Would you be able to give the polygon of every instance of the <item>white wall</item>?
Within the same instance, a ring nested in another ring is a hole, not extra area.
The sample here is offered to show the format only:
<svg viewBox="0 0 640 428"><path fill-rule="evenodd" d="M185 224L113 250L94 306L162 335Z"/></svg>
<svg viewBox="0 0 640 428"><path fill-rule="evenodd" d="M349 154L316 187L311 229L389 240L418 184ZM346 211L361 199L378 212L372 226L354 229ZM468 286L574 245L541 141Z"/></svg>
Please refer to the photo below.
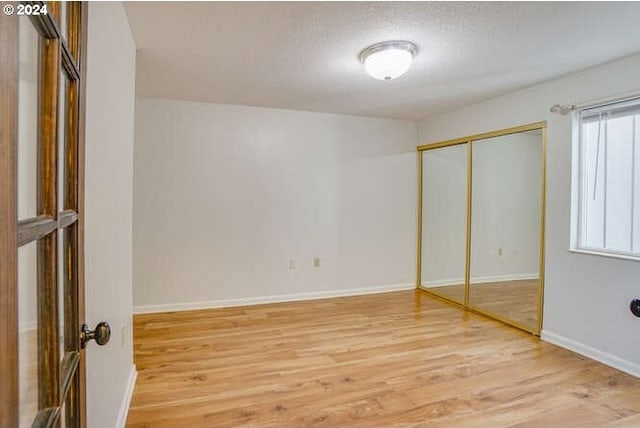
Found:
<svg viewBox="0 0 640 428"><path fill-rule="evenodd" d="M38 34L28 21L21 21L19 26L20 50L18 136L19 140L18 149L18 219L22 220L37 216L37 130L38 88ZM37 330L37 244L34 242L18 249L18 258L19 328L21 332ZM27 350L31 348L29 344L24 344ZM26 351L25 356L32 355Z"/></svg>
<svg viewBox="0 0 640 428"><path fill-rule="evenodd" d="M631 316L628 306L631 299L639 295L640 262L593 256L569 252L571 199L571 117L549 113L549 107L554 103L577 102L628 92L640 88L637 77L640 66L640 54L548 82L419 122L419 138L421 143L431 142L544 120L548 120L546 263L546 274L543 337L634 373L640 376L640 320Z"/></svg>
<svg viewBox="0 0 640 428"><path fill-rule="evenodd" d="M471 267L470 271L471 283L476 283L533 278L538 278L540 255L541 170L542 146L542 136L523 133L496 137L479 141L473 142L471 241Z"/></svg>
<svg viewBox="0 0 640 428"><path fill-rule="evenodd" d="M463 284L465 279L467 210L467 145L457 145L422 152L422 229L421 286L434 287Z"/></svg>
<svg viewBox="0 0 640 428"><path fill-rule="evenodd" d="M102 348L91 342L87 348L87 401L88 427L105 427L123 426L123 404L128 404L127 398L131 378L135 373L132 356L132 219L135 47L122 3L92 2L89 6L88 60L86 120L85 258L86 262L86 320L93 328L98 321L107 320L113 329L110 342Z"/></svg>
<svg viewBox="0 0 640 428"><path fill-rule="evenodd" d="M38 140L37 136L38 100L38 42L39 36L29 21L20 21L19 29L20 33L20 77L18 91L19 96L18 133L20 144L18 144L18 219L23 220L38 215L37 209L38 195L37 188ZM38 315L37 276L37 260L36 241L18 249L18 312L20 333L37 330ZM36 359L36 355L30 351L35 344L21 344L21 358Z"/></svg>
<svg viewBox="0 0 640 428"><path fill-rule="evenodd" d="M416 123L408 121L387 120L251 107L145 99L138 98L136 108L134 229L134 305L141 311L246 303L251 301L289 299L302 292L306 297L345 293L359 288L400 284L415 285L416 177ZM320 257L320 268L312 267L312 258ZM289 269L289 260L295 260L296 270Z"/></svg>

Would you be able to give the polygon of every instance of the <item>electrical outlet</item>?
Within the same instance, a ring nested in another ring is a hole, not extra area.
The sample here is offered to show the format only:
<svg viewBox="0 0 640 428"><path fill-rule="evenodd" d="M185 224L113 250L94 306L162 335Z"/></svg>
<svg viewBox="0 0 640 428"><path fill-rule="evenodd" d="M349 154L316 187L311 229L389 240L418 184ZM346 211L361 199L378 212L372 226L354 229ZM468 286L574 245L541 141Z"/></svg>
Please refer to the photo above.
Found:
<svg viewBox="0 0 640 428"><path fill-rule="evenodd" d="M289 260L289 269L291 270L295 270L296 268L296 261L294 260Z"/></svg>
<svg viewBox="0 0 640 428"><path fill-rule="evenodd" d="M313 267L318 268L320 267L320 258L316 257L317 258L313 258Z"/></svg>
<svg viewBox="0 0 640 428"><path fill-rule="evenodd" d="M503 250L502 248L498 248L498 256L501 257L503 256Z"/></svg>

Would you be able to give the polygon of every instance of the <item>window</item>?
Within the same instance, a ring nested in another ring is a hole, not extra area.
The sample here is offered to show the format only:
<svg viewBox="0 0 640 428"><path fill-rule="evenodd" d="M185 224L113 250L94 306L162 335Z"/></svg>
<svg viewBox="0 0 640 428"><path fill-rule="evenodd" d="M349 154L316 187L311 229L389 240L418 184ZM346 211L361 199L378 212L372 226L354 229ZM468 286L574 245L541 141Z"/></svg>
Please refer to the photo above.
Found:
<svg viewBox="0 0 640 428"><path fill-rule="evenodd" d="M578 122L576 127L578 148L579 170L577 210L577 231L574 249L636 258L640 259L640 98L630 100L580 109L576 116Z"/></svg>

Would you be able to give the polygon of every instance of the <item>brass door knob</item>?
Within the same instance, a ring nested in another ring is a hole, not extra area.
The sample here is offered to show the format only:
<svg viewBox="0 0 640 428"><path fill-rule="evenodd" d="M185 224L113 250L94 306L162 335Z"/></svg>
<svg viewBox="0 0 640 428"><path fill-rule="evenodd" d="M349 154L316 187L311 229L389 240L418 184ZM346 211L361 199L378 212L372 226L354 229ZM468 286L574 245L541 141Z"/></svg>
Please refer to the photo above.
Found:
<svg viewBox="0 0 640 428"><path fill-rule="evenodd" d="M96 325L96 327L93 331L85 324L82 325L81 342L83 349L90 340L95 340L96 343L101 346L107 344L110 338L111 330L109 325L106 321L102 321Z"/></svg>

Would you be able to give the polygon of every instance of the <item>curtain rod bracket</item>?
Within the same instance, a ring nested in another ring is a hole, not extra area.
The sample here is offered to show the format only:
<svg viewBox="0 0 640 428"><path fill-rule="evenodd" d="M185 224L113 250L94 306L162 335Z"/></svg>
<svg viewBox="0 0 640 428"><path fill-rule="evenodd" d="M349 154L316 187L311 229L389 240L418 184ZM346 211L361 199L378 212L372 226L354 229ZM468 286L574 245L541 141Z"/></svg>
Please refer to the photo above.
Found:
<svg viewBox="0 0 640 428"><path fill-rule="evenodd" d="M577 108L575 104L554 104L554 105L550 107L549 111L553 113L557 113L564 116L573 111Z"/></svg>

